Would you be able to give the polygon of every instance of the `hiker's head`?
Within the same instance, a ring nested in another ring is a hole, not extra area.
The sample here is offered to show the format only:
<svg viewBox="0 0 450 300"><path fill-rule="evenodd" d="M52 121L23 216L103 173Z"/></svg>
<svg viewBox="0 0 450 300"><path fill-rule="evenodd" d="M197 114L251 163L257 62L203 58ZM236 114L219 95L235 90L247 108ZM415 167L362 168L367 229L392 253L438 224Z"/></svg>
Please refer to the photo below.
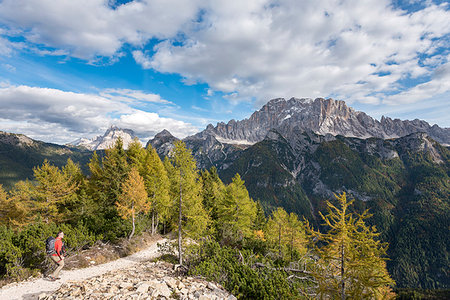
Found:
<svg viewBox="0 0 450 300"><path fill-rule="evenodd" d="M57 237L63 238L64 236L64 235L63 231L59 231L57 235Z"/></svg>

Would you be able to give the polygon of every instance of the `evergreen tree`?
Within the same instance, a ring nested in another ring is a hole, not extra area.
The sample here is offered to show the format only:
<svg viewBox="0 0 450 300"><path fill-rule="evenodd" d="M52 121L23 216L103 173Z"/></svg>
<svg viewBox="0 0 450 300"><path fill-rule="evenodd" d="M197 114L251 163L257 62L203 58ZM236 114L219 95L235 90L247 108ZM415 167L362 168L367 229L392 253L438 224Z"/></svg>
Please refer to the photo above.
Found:
<svg viewBox="0 0 450 300"><path fill-rule="evenodd" d="M200 237L205 231L209 222L209 217L202 204L201 189L196 163L190 152L182 141L177 141L171 155L171 164L165 163L168 169L169 176L171 183L171 195L175 202L175 207L178 218L177 222L178 230L179 265L183 265L183 257L182 238L183 234L195 238Z"/></svg>
<svg viewBox="0 0 450 300"><path fill-rule="evenodd" d="M239 241L246 237L253 235L253 227L256 215L256 204L250 197L242 179L238 173L233 178L231 183L226 188L225 194L222 198L217 210L217 218L223 238L231 238L231 241Z"/></svg>
<svg viewBox="0 0 450 300"><path fill-rule="evenodd" d="M132 224L132 230L129 236L130 240L134 234L135 230L135 219L136 215L140 213L147 212L149 208L147 201L148 196L145 187L144 181L135 167L133 167L130 172L127 179L122 186L122 193L118 195L118 200L116 204L119 214L122 218L127 219L131 216Z"/></svg>
<svg viewBox="0 0 450 300"><path fill-rule="evenodd" d="M336 196L339 203L339 208L327 201L328 212L326 216L321 215L329 231L325 234L313 232L324 245L319 249L320 259L314 275L318 283L318 296L328 298L353 299L357 298L380 299L390 294L388 286L394 283L386 269L386 256L387 244L377 240L379 235L373 227L368 227L363 220L369 217L367 211L355 218L347 209L353 201L348 202L345 192Z"/></svg>

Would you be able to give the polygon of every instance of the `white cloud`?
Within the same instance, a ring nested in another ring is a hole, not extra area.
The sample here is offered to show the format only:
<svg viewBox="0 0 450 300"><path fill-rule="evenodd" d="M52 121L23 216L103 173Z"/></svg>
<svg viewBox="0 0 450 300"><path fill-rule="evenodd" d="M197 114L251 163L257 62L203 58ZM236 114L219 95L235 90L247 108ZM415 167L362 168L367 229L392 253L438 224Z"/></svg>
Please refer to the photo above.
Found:
<svg viewBox="0 0 450 300"><path fill-rule="evenodd" d="M108 1L100 0L60 0L56 1L46 0L3 0L0 4L0 21L14 29L25 36L29 42L56 48L63 48L70 52L71 56L89 60L95 60L97 56L117 56L123 44L141 45L154 37L162 39L176 35L185 23L195 17L197 10L196 1L188 0L152 0L134 1L118 6L115 10L108 5Z"/></svg>
<svg viewBox="0 0 450 300"><path fill-rule="evenodd" d="M439 66L434 72L432 79L424 83L419 84L410 89L391 96L386 97L383 103L390 104L404 104L413 103L430 98L433 96L435 96L443 94L450 90L450 62L448 62L443 65Z"/></svg>
<svg viewBox="0 0 450 300"><path fill-rule="evenodd" d="M232 1L208 1L201 26L185 29L187 39L181 44L167 40L154 47L155 54L148 55L141 51L134 51L135 60L145 68L152 68L161 72L178 73L185 77L186 83L207 82L213 90L229 93L231 99L257 97L260 103L274 97L306 96L311 97L331 95L353 102L378 103L386 92L395 92L398 88L397 83L400 79L421 77L430 75L434 66L419 64L421 54L430 55L430 63L439 47L449 47L448 43L439 39L450 33L450 13L447 6L431 5L423 10L410 14L392 8L389 1L378 0L362 1L351 0L338 2L325 0L309 1L279 0L273 5L270 1L251 0L239 3Z"/></svg>
<svg viewBox="0 0 450 300"><path fill-rule="evenodd" d="M161 100L158 95L147 94L141 91L123 90L109 90L103 95L111 95L111 91L117 93L121 92L126 95L131 95L132 99L125 95L126 101L119 97L106 97L102 95L68 92L54 89L24 86L1 85L0 90L0 101L2 109L0 111L0 126L3 131L22 133L41 140L59 143L66 143L81 137L91 137L103 133L110 125L116 125L120 127L133 129L139 137L145 140L162 130L166 129L181 138L196 132L197 128L190 124L170 118L161 117L158 113L152 113L133 108L137 102L142 103L150 101L164 104L169 102L165 100Z"/></svg>
<svg viewBox="0 0 450 300"><path fill-rule="evenodd" d="M187 85L205 81L209 86L208 97L221 90L232 103L257 98L257 105L275 97L333 97L353 102L376 104L416 103L425 97L432 97L449 91L449 85L437 75L448 60L450 25L449 4L434 5L429 1L422 5L426 8L410 13L394 8L390 0L345 0L341 1L323 0L308 1L288 0L257 0L235 1L213 0L151 0L133 1L112 9L105 0L52 0L3 0L0 4L0 22L9 26L8 31L0 28L0 36L24 35L27 41L35 44L34 51L42 55L69 55L94 62L105 57L114 61L123 54L123 44L131 44L131 52L136 62L146 69L154 69L159 72L180 74ZM154 95L133 95L125 90L104 91L100 96L111 99L135 101L135 97L158 103L166 101ZM10 54L13 49L9 40L0 38L0 54ZM152 49L146 52L145 47L151 38L162 40ZM407 85L415 79L432 78L416 87ZM38 45L49 47L53 50L38 50Z"/></svg>

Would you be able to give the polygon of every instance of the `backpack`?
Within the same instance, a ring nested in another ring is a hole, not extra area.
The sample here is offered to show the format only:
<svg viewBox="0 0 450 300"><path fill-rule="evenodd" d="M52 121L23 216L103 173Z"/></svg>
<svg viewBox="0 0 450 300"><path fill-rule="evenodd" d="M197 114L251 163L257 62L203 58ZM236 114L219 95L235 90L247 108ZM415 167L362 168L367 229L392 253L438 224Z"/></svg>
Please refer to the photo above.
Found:
<svg viewBox="0 0 450 300"><path fill-rule="evenodd" d="M56 253L55 248L55 243L56 239L53 237L48 237L46 241L46 253L50 255Z"/></svg>

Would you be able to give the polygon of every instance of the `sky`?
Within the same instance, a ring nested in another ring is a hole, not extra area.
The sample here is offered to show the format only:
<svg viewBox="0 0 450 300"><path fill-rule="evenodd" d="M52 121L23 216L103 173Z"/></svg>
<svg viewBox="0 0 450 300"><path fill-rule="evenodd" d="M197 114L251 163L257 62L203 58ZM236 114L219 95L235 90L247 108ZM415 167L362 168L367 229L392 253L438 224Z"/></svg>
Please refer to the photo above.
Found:
<svg viewBox="0 0 450 300"><path fill-rule="evenodd" d="M57 0L0 0L0 130L25 134L35 139L62 144L84 137L90 138L102 134L112 125L132 129L143 142L165 128L180 139L202 130L209 124L243 119L273 98L331 98L345 101L348 105L377 119L386 116L403 119L422 119L445 128L450 126L450 1L429 0L252 0L240 1L218 0Z"/></svg>

